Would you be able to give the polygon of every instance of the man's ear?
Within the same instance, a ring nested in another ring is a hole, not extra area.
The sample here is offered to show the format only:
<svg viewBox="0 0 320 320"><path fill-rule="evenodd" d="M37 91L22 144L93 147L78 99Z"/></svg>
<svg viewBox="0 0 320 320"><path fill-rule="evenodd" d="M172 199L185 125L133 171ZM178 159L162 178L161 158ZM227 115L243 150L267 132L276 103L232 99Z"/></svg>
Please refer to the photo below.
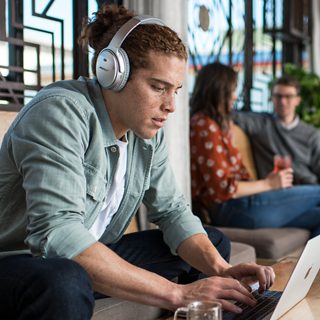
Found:
<svg viewBox="0 0 320 320"><path fill-rule="evenodd" d="M296 106L298 106L300 104L301 100L301 96L297 96L296 99Z"/></svg>

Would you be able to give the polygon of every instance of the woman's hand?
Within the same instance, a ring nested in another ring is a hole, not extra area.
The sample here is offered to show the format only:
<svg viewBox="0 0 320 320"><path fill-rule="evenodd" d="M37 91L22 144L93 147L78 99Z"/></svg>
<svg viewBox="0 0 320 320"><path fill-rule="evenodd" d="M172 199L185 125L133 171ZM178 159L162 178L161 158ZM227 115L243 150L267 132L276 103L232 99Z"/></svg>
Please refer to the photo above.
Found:
<svg viewBox="0 0 320 320"><path fill-rule="evenodd" d="M266 180L269 185L270 185L271 189L278 189L291 187L293 184L293 169L291 168L287 168L289 169L284 169L277 172L278 173L272 172L267 176Z"/></svg>
<svg viewBox="0 0 320 320"><path fill-rule="evenodd" d="M262 192L291 187L293 184L293 171L292 167L287 169L283 169L276 173L272 171L265 179L261 179L253 181L239 181L237 187L236 191L233 198L240 198L238 197L248 196Z"/></svg>

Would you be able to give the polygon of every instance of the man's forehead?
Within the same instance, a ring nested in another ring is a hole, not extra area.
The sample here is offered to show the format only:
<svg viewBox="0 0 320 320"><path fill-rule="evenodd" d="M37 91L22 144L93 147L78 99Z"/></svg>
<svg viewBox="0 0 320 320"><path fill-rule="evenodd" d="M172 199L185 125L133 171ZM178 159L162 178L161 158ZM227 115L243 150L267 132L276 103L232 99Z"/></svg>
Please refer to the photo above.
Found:
<svg viewBox="0 0 320 320"><path fill-rule="evenodd" d="M180 88L182 87L182 84L175 84L168 81L168 80L155 77L150 77L150 80L153 81L157 82L166 86L173 86L177 85L179 89Z"/></svg>
<svg viewBox="0 0 320 320"><path fill-rule="evenodd" d="M294 86L288 85L278 84L274 86L273 91L274 92L292 92L296 93L297 91L296 87Z"/></svg>
<svg viewBox="0 0 320 320"><path fill-rule="evenodd" d="M181 87L184 80L185 70L187 64L185 60L172 55L160 54L153 53L155 54L149 56L149 63L143 68L137 69L134 71L150 80L158 82L168 86Z"/></svg>

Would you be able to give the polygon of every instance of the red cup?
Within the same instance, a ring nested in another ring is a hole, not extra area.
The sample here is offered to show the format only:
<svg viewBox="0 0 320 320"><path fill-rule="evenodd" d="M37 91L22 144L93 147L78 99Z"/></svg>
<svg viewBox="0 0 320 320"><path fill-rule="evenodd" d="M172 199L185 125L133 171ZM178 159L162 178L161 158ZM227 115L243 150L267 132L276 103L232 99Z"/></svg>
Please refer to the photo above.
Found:
<svg viewBox="0 0 320 320"><path fill-rule="evenodd" d="M274 170L272 170L276 173L279 172L279 171L284 169L291 168L292 167L292 163L291 158L289 155L275 155L274 158Z"/></svg>

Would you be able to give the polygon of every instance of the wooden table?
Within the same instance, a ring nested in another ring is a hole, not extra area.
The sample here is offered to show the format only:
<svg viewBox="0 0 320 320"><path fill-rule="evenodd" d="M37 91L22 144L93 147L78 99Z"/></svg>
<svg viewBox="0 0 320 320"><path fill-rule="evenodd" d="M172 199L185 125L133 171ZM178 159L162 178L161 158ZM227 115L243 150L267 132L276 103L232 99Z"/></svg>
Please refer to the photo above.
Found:
<svg viewBox="0 0 320 320"><path fill-rule="evenodd" d="M319 272L306 298L301 301L288 312L279 319L283 320L295 320L299 319L310 320L315 320L320 319L320 274ZM292 272L297 261L296 257L291 259L288 258L272 266L276 274L276 280L274 284L269 290L283 291L288 280ZM168 320L172 320L173 316L165 319Z"/></svg>

